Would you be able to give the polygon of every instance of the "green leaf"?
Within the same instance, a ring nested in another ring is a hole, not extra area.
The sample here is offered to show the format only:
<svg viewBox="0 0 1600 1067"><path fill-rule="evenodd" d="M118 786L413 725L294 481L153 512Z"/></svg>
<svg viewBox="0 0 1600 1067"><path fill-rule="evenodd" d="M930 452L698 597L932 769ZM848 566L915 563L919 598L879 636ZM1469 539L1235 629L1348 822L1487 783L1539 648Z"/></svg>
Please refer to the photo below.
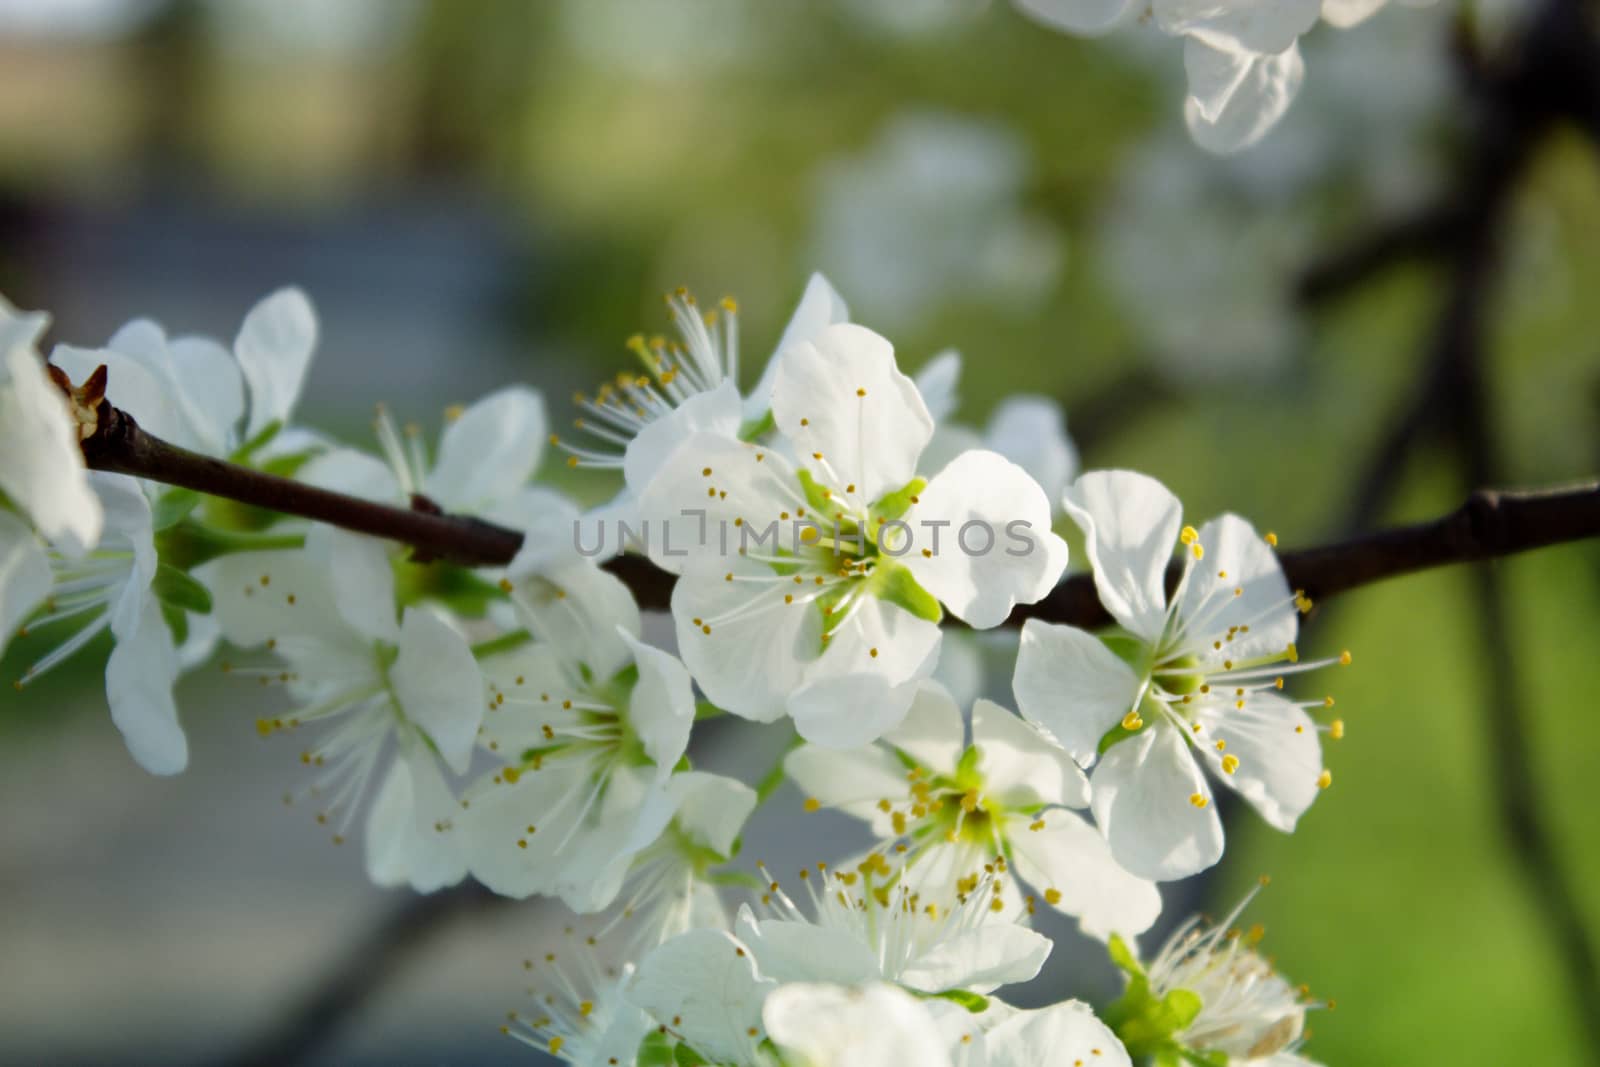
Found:
<svg viewBox="0 0 1600 1067"><path fill-rule="evenodd" d="M282 428L283 424L281 420L273 420L255 435L240 446L229 458L231 462L244 464L249 462L254 453L264 447L273 440Z"/></svg>
<svg viewBox="0 0 1600 1067"><path fill-rule="evenodd" d="M708 1062L688 1046L680 1043L675 1048L673 1054L673 1062L679 1067L704 1067Z"/></svg>
<svg viewBox="0 0 1600 1067"><path fill-rule="evenodd" d="M702 700L696 702L695 721L701 721L718 717L726 714L725 710L709 701Z"/></svg>
<svg viewBox="0 0 1600 1067"><path fill-rule="evenodd" d="M636 1057L637 1067L671 1067L674 1063L674 1047L676 1043L672 1038L658 1030L652 1030L642 1041Z"/></svg>
<svg viewBox="0 0 1600 1067"><path fill-rule="evenodd" d="M201 503L202 495L192 489L174 488L166 491L157 499L153 507L152 523L154 530L158 532L169 528L186 518Z"/></svg>
<svg viewBox="0 0 1600 1067"><path fill-rule="evenodd" d="M672 769L672 773L681 773L690 771L692 768L688 754L683 754Z"/></svg>
<svg viewBox="0 0 1600 1067"><path fill-rule="evenodd" d="M189 612L202 615L209 614L212 609L212 598L205 586L185 572L165 563L159 563L151 588L161 602Z"/></svg>
<svg viewBox="0 0 1600 1067"><path fill-rule="evenodd" d="M933 994L937 998L947 1000L959 1005L971 1013L978 1014L987 1010L989 1006L989 1001L987 997L973 992L956 989Z"/></svg>
<svg viewBox="0 0 1600 1067"><path fill-rule="evenodd" d="M914 500L927 486L927 479L917 477L900 489L886 494L871 506L871 513L886 520L897 520L903 517L913 504Z"/></svg>
<svg viewBox="0 0 1600 1067"><path fill-rule="evenodd" d="M901 607L917 618L936 623L941 622L943 610L939 600L921 586L906 567L880 559L877 570L872 579L871 593L883 600Z"/></svg>
<svg viewBox="0 0 1600 1067"><path fill-rule="evenodd" d="M187 638L189 632L188 615L183 609L164 603L160 605L161 612L176 645L182 645Z"/></svg>

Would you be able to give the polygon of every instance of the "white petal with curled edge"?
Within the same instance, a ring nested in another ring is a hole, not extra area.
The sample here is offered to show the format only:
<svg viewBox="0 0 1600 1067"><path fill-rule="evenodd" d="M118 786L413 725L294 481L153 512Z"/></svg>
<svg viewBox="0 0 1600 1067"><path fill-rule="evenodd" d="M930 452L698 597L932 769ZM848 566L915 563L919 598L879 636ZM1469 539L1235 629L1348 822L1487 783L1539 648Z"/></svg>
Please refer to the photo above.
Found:
<svg viewBox="0 0 1600 1067"><path fill-rule="evenodd" d="M177 653L157 600L146 597L136 625L127 633L119 635L106 669L106 687L111 716L135 762L152 774L169 775L183 771L187 765L188 747L171 689L178 673Z"/></svg>
<svg viewBox="0 0 1600 1067"><path fill-rule="evenodd" d="M673 1021L672 1030L703 1057L714 1063L754 1063L762 1032L761 1007L775 983L758 975L752 952L727 931L695 930L677 936L645 954L626 990L627 999L659 1020Z"/></svg>
<svg viewBox="0 0 1600 1067"><path fill-rule="evenodd" d="M741 400L736 383L727 379L711 390L693 395L672 410L651 420L635 436L625 449L623 464L624 478L628 489L636 495L642 495L664 463L682 443L697 433L705 432L736 439L742 423Z"/></svg>
<svg viewBox="0 0 1600 1067"><path fill-rule="evenodd" d="M1115 861L1106 842L1096 829L1075 814L1057 809L1043 813L1033 822L1026 815L1008 816L1007 837L1011 844L1015 873L1039 892L1050 907L1077 918L1082 932L1105 942L1113 932L1130 938L1149 929L1161 912L1161 899L1155 884L1129 873ZM1043 823L1039 830L1030 828Z"/></svg>
<svg viewBox="0 0 1600 1067"><path fill-rule="evenodd" d="M884 735L883 741L911 757L928 769L942 773L954 770L966 746L966 727L959 704L945 689L935 682L927 681L922 683L905 717L899 725ZM944 634L941 646L949 644L951 634Z"/></svg>
<svg viewBox="0 0 1600 1067"><path fill-rule="evenodd" d="M1023 716L1044 730L1082 766L1090 766L1097 757L1098 743L1134 706L1141 686L1140 677L1096 636L1078 628L1030 619L1023 626L1013 679L1013 692Z"/></svg>
<svg viewBox="0 0 1600 1067"><path fill-rule="evenodd" d="M757 802L756 791L735 779L699 771L688 771L673 775L666 785L666 794L675 811L674 820L680 830L696 843L724 857L731 857L734 843Z"/></svg>
<svg viewBox="0 0 1600 1067"><path fill-rule="evenodd" d="M905 486L916 476L918 458L932 436L933 421L914 383L897 368L891 343L869 330L849 323L830 326L815 338L787 348L780 354L772 395L772 411L780 431L796 445L802 462L825 484L843 492L847 483L857 486L852 498L868 503Z"/></svg>
<svg viewBox="0 0 1600 1067"><path fill-rule="evenodd" d="M1276 554L1245 519L1229 513L1206 523L1197 533L1204 552L1204 567L1196 566L1177 609L1177 624L1184 627L1184 645L1210 664L1281 654L1297 637L1298 617L1286 577ZM1186 626L1192 620L1200 625L1191 632Z"/></svg>
<svg viewBox="0 0 1600 1067"><path fill-rule="evenodd" d="M759 420L771 407L771 397L779 356L789 346L815 337L828 326L849 321L849 312L845 301L821 272L815 272L811 276L799 302L784 330L755 387L744 402L744 419Z"/></svg>
<svg viewBox="0 0 1600 1067"><path fill-rule="evenodd" d="M149 502L138 482L128 476L91 471L89 484L101 502L105 520L101 548L126 552L132 557L121 588L110 606L110 629L119 640L127 637L141 623L146 603L150 598L150 585L157 572L158 560L153 538L152 514Z"/></svg>
<svg viewBox="0 0 1600 1067"><path fill-rule="evenodd" d="M403 753L393 762L368 815L364 855L369 878L380 887L406 886L425 894L459 882L466 874L462 835L451 826L451 819L460 811L433 757L421 740L413 737L403 742Z"/></svg>
<svg viewBox="0 0 1600 1067"><path fill-rule="evenodd" d="M807 665L821 654L822 612L797 596L793 603L784 603L781 585L739 580L746 577L761 579L774 576L767 565L735 555L724 562L735 581L723 581L719 575L681 577L673 589L671 601L680 655L710 701L729 712L754 721L771 722L785 714L787 697L805 681Z"/></svg>
<svg viewBox="0 0 1600 1067"><path fill-rule="evenodd" d="M984 439L987 447L1022 467L1042 488L1051 504L1055 506L1078 471L1078 453L1066 430L1065 420L1058 402L1043 396L1020 395L1005 399L995 411L988 422Z"/></svg>
<svg viewBox="0 0 1600 1067"><path fill-rule="evenodd" d="M980 763L987 791L1007 807L1027 807L1039 804L1064 805L1076 808L1087 807L1089 798L1088 782L1083 773L1066 752L1049 742L1037 729L1007 709L991 701L979 699L973 708L973 744L980 750Z"/></svg>
<svg viewBox="0 0 1600 1067"><path fill-rule="evenodd" d="M0 508L0 655L4 651L9 638L29 615L44 601L51 587L52 575L45 549L29 525L13 513Z"/></svg>
<svg viewBox="0 0 1600 1067"><path fill-rule="evenodd" d="M1064 509L1085 535L1085 547L1101 603L1120 624L1149 643L1161 636L1166 614L1164 574L1180 532L1182 507L1175 495L1154 479L1132 471L1091 471L1079 477L1063 498Z"/></svg>
<svg viewBox="0 0 1600 1067"><path fill-rule="evenodd" d="M956 989L987 993L998 987L1032 980L1039 972L1054 946L1048 937L1015 923L990 921L938 940L926 951L917 956L896 978L900 983L921 991L935 993Z"/></svg>
<svg viewBox="0 0 1600 1067"><path fill-rule="evenodd" d="M286 424L301 392L318 337L318 322L309 298L298 288L283 288L267 296L248 312L234 343L234 352L250 392L250 414L246 436L251 438L275 420Z"/></svg>
<svg viewBox="0 0 1600 1067"><path fill-rule="evenodd" d="M305 548L308 557L324 569L340 614L349 625L370 639L394 644L399 638L400 628L396 612L395 581L386 544L378 539L317 523L307 534Z"/></svg>
<svg viewBox="0 0 1600 1067"><path fill-rule="evenodd" d="M407 718L422 728L436 745L442 758L458 775L466 770L485 708L483 679L468 643L454 628L426 609L407 608L400 628L398 656L389 671L390 682Z"/></svg>
<svg viewBox="0 0 1600 1067"><path fill-rule="evenodd" d="M1272 55L1294 46L1299 37L1315 25L1321 13L1323 0L1228 0L1224 4L1211 0L1154 0L1153 11L1157 23L1164 32L1204 42L1213 48L1243 54Z"/></svg>
<svg viewBox="0 0 1600 1067"><path fill-rule="evenodd" d="M955 413L959 403L958 388L962 366L962 357L956 349L945 349L929 359L912 378L922 397L929 413L936 423L943 423Z"/></svg>
<svg viewBox="0 0 1600 1067"><path fill-rule="evenodd" d="M769 997L762 1013L774 1042L808 1067L946 1067L951 1063L941 1032L919 999L889 984L852 987L826 984L796 983L781 987Z"/></svg>
<svg viewBox="0 0 1600 1067"><path fill-rule="evenodd" d="M1266 135L1286 113L1304 81L1304 63L1297 44L1276 55L1238 55L1213 49L1191 37L1185 45L1185 58L1192 92L1185 102L1185 117L1193 141L1211 153L1225 155L1246 149Z"/></svg>
<svg viewBox="0 0 1600 1067"><path fill-rule="evenodd" d="M1213 866L1221 857L1224 845L1223 830L1205 778L1177 728L1164 722L1147 725L1139 734L1111 746L1091 776L1093 813L1116 861L1130 873L1154 881L1166 881L1186 877Z"/></svg>
<svg viewBox="0 0 1600 1067"><path fill-rule="evenodd" d="M668 774L685 752L695 715L695 704L690 675L681 662L670 654L639 641L619 626L618 635L629 646L638 669L638 678L629 700L628 713L629 724L640 739L646 755Z"/></svg>
<svg viewBox="0 0 1600 1067"><path fill-rule="evenodd" d="M1031 17L1053 28L1073 34L1095 36L1107 33L1135 17L1142 6L1131 0L1014 0L1018 8Z"/></svg>
<svg viewBox="0 0 1600 1067"><path fill-rule="evenodd" d="M1088 1005L1074 1000L1035 1010L1019 1012L990 1030L986 1036L988 1067L1038 1067L1042 1065L1069 1064L1079 1061L1099 1067L1131 1067L1131 1060L1118 1038L1094 1013Z"/></svg>
<svg viewBox="0 0 1600 1067"><path fill-rule="evenodd" d="M30 517L39 531L69 555L80 555L99 540L103 519L100 503L88 484L78 434L67 404L31 346L35 316L9 317L0 305L0 489Z"/></svg>
<svg viewBox="0 0 1600 1067"><path fill-rule="evenodd" d="M433 468L428 475L422 491L446 510L478 514L522 488L531 479L541 459L548 432L545 405L540 393L522 384L503 388L477 401L445 426Z"/></svg>
<svg viewBox="0 0 1600 1067"><path fill-rule="evenodd" d="M1216 778L1243 796L1270 825L1283 832L1292 832L1300 816L1308 809L1319 793L1318 780L1324 767L1317 726L1303 708L1273 692L1251 692L1242 709L1226 703L1220 709L1210 706L1195 715L1202 727L1199 747ZM1227 745L1222 751L1216 748L1218 741Z"/></svg>
<svg viewBox="0 0 1600 1067"><path fill-rule="evenodd" d="M929 482L905 520L912 529L911 548L900 558L919 583L964 621L979 629L1003 623L1017 604L1041 600L1056 584L1067 564L1068 546L1051 531L1051 505L1040 487L1022 468L990 450L974 450L957 457ZM932 546L931 533L922 523L946 521L937 550Z"/></svg>
<svg viewBox="0 0 1600 1067"><path fill-rule="evenodd" d="M879 746L867 746L841 751L813 745L802 745L787 755L784 761L785 771L802 793L826 807L839 809L863 819L874 819L879 802L886 799L894 801L907 795L905 767L889 752Z"/></svg>

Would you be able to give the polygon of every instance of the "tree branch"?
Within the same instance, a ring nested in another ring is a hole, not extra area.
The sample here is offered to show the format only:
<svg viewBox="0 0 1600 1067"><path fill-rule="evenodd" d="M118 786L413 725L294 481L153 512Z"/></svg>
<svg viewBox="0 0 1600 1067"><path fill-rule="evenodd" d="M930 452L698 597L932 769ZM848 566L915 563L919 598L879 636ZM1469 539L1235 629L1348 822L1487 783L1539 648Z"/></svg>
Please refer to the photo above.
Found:
<svg viewBox="0 0 1600 1067"><path fill-rule="evenodd" d="M169 444L143 431L131 416L107 404L102 408L100 427L83 445L89 467L183 487L399 542L415 549L420 560L442 560L465 566L508 566L522 544L522 534L478 519L382 505L200 455ZM1557 544L1600 536L1600 483L1590 482L1568 488L1536 491L1478 491L1461 508L1437 520L1365 534L1338 543L1283 553L1282 560L1290 585L1317 599L1399 575L1454 564L1501 557ZM1088 575L1074 575L1037 604L1019 607L1008 622L1018 626L1026 617L1090 627L1110 623ZM630 586L644 608L668 608L672 578L641 558L624 556L607 565Z"/></svg>

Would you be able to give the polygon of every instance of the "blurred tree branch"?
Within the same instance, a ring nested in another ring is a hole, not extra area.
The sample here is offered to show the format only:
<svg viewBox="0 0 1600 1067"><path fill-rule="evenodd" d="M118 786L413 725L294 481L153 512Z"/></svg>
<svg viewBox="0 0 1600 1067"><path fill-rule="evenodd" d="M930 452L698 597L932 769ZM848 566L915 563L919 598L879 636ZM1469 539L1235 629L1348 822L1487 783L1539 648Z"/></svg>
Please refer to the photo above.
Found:
<svg viewBox="0 0 1600 1067"><path fill-rule="evenodd" d="M1345 530L1363 530L1396 498L1408 456L1427 439L1442 438L1455 446L1451 457L1465 485L1485 485L1501 476L1487 372L1488 320L1501 263L1501 243L1518 185L1549 133L1563 125L1577 128L1600 149L1600 32L1594 5L1586 0L1546 0L1529 15L1524 31L1492 59L1472 47L1471 25L1460 21L1454 40L1458 68L1476 112L1476 129L1462 168L1464 179L1457 195L1359 239L1311 266L1298 281L1297 296L1308 305L1338 296L1401 260L1423 258L1446 266L1446 289L1414 391L1392 420L1356 484L1346 512ZM1484 705L1485 741L1502 831L1537 904L1534 910L1563 969L1577 1018L1596 1063L1600 1061L1600 969L1573 883L1543 817L1503 575L1493 567L1478 567L1472 576L1479 632L1488 676Z"/></svg>

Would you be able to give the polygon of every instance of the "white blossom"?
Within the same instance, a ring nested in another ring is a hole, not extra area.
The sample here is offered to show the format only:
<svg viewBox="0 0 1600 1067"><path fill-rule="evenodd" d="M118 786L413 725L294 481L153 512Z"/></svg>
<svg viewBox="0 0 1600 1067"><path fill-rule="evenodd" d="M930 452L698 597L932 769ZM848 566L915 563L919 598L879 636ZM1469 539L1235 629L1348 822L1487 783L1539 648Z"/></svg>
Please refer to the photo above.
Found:
<svg viewBox="0 0 1600 1067"><path fill-rule="evenodd" d="M937 659L941 604L975 627L1002 623L1016 604L1037 601L1053 587L1066 563L1066 545L1050 531L1049 501L1025 471L994 452L965 452L928 482L915 476L934 427L917 389L896 367L890 343L862 327L842 323L780 352L772 397L778 446L759 445L704 431L686 439L667 459L641 500L641 514L659 526L650 546L651 561L680 575L671 603L684 659L711 701L744 717L767 722L789 713L806 739L838 748L862 744L894 726Z"/></svg>
<svg viewBox="0 0 1600 1067"><path fill-rule="evenodd" d="M1297 611L1310 603L1290 590L1270 543L1239 517L1225 514L1200 528L1182 527L1181 504L1160 482L1131 472L1109 471L1080 476L1066 500L1067 512L1083 530L1100 602L1128 635L1105 642L1084 630L1031 620L1025 625L1013 684L1020 709L1093 774L1093 812L1119 863L1141 877L1162 880L1184 877L1213 865L1222 855L1223 833L1202 766L1237 791L1274 827L1289 832L1331 776L1323 769L1317 726L1305 709L1332 704L1332 699L1296 703L1280 694L1285 676L1350 658L1300 663L1296 646ZM1183 573L1170 599L1163 584L1173 550L1184 549Z"/></svg>
<svg viewBox="0 0 1600 1067"><path fill-rule="evenodd" d="M1003 707L980 699L973 708L970 746L960 710L938 686L924 685L904 722L884 737L883 745L840 753L803 745L786 758L785 769L807 795L807 808L833 807L870 821L877 836L897 844L876 853L883 875L891 873L885 853L904 863L903 880L926 901L948 909L991 884L985 904L1014 914L1039 902L1077 918L1085 932L1103 939L1115 931L1130 935L1148 928L1160 912L1160 898L1152 884L1123 870L1112 858L1099 834L1071 810L1089 804L1089 788L1077 766L1034 728ZM1040 897L1022 898L1009 881L1013 874L1039 891Z"/></svg>
<svg viewBox="0 0 1600 1067"><path fill-rule="evenodd" d="M304 795L314 804L316 822L333 828L336 842L342 841L366 794L378 783L367 821L366 862L369 875L380 885L407 884L424 893L460 880L466 869L460 835L452 826L459 809L443 771L465 772L484 711L484 683L468 643L453 626L428 610L411 606L397 613L394 577L383 544L372 539L317 525L303 550L238 554L224 557L215 573L216 610L223 635L236 646L269 650L283 665L224 665L230 675L281 684L292 706L256 724L262 735L317 729L299 757L317 776Z"/></svg>

